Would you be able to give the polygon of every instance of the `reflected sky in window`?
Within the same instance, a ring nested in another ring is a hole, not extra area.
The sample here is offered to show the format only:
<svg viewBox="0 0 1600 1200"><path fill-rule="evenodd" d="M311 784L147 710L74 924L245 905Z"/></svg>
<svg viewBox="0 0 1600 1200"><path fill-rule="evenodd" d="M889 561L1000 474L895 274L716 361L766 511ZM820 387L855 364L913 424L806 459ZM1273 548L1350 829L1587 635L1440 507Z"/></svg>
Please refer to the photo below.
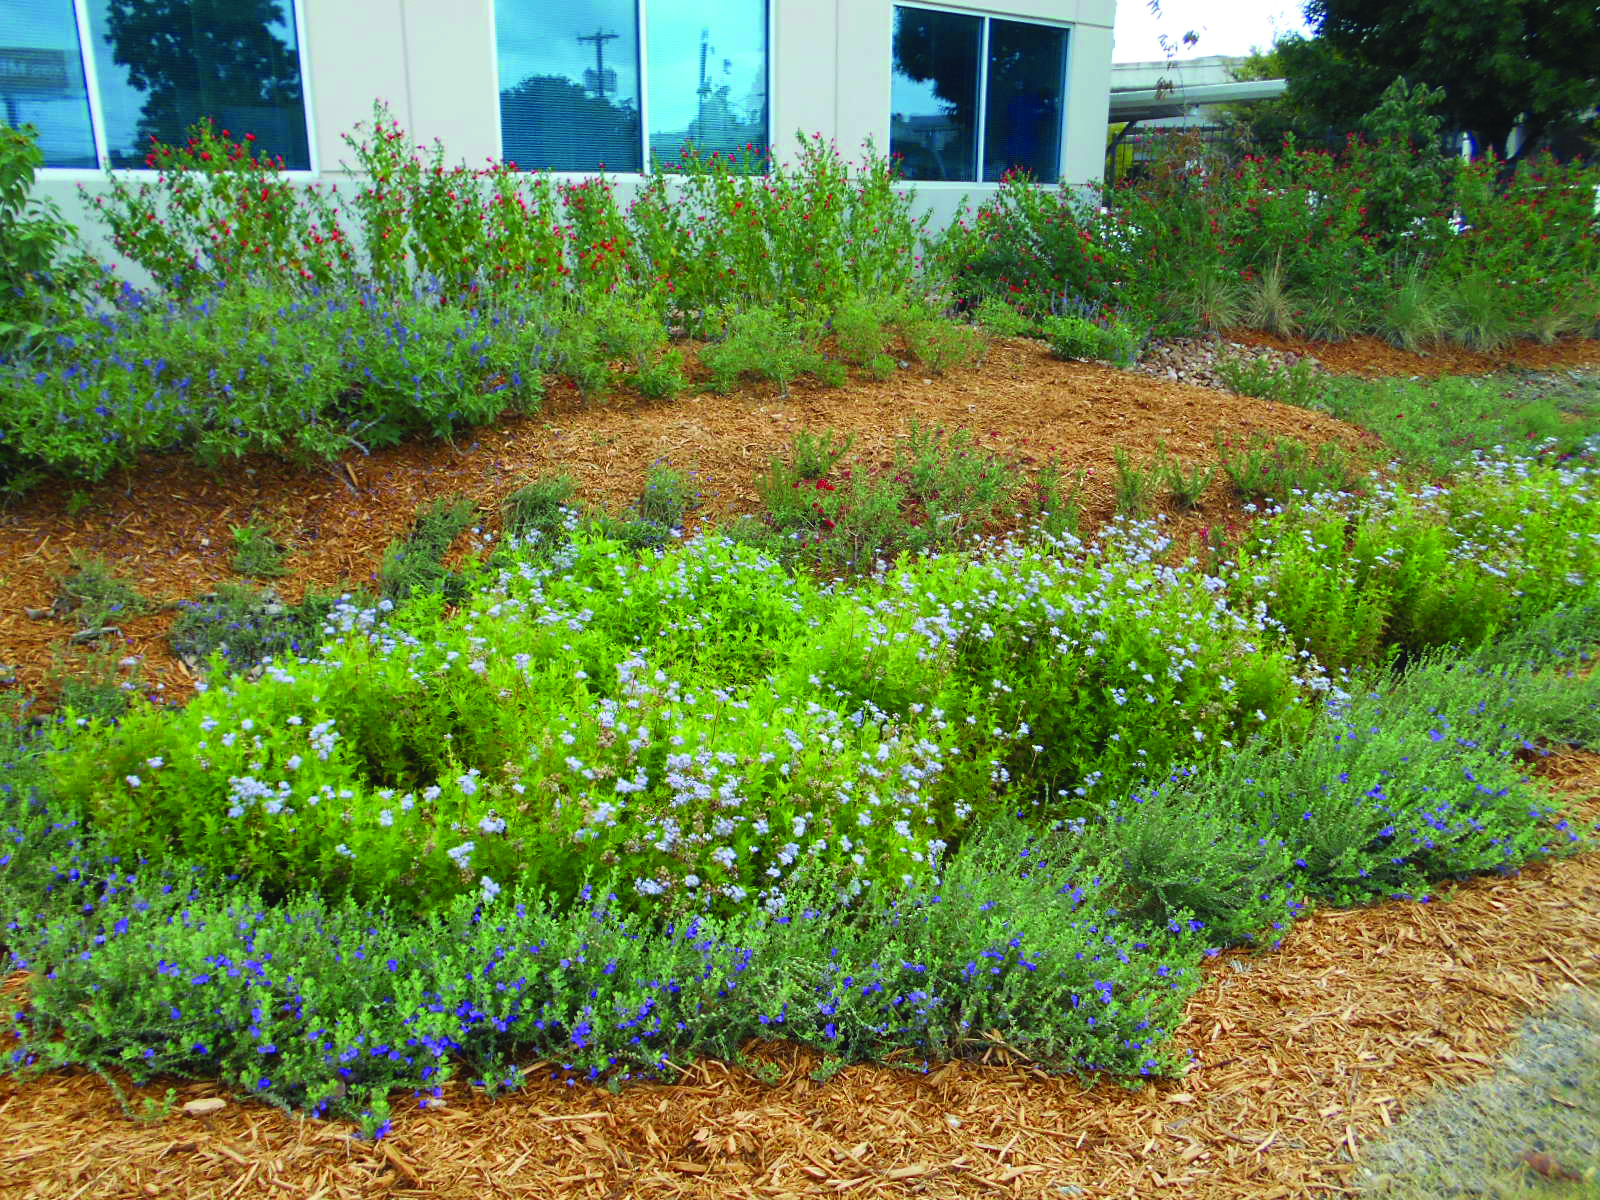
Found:
<svg viewBox="0 0 1600 1200"><path fill-rule="evenodd" d="M36 127L45 167L90 169L97 164L77 26L70 0L0 0L0 120L14 127L29 123Z"/></svg>
<svg viewBox="0 0 1600 1200"><path fill-rule="evenodd" d="M649 0L647 33L650 140L652 154L664 162L674 159L690 143L702 151L742 152L747 143L761 150L767 143L767 0Z"/></svg>

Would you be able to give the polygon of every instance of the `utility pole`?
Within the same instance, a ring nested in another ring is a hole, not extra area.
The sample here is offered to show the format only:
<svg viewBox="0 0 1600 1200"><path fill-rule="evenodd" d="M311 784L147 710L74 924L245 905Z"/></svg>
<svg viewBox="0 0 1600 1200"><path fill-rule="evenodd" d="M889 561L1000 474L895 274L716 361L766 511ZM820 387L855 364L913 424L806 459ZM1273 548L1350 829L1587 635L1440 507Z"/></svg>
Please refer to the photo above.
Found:
<svg viewBox="0 0 1600 1200"><path fill-rule="evenodd" d="M577 39L581 43L594 42L596 55L595 89L601 102L605 100L606 84L604 68L604 45L606 41L617 39L620 35L616 33L604 33L598 27L593 35L579 35Z"/></svg>
<svg viewBox="0 0 1600 1200"><path fill-rule="evenodd" d="M707 99L711 91L707 73L707 57L712 48L709 43L709 28L702 28L699 52L699 85L697 89L698 106L697 137L703 139L705 135L704 131Z"/></svg>

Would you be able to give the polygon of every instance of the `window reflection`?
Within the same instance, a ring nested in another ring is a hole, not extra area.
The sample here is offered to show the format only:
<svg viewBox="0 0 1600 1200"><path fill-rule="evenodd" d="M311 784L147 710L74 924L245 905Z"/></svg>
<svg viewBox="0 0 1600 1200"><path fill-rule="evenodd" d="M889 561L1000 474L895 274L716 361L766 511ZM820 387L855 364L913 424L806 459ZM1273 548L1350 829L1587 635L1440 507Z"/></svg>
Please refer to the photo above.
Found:
<svg viewBox="0 0 1600 1200"><path fill-rule="evenodd" d="M500 0L495 6L503 158L527 169L637 171L642 170L637 21L634 0L588 0L584 3L551 4L535 0Z"/></svg>
<svg viewBox="0 0 1600 1200"><path fill-rule="evenodd" d="M651 0L647 10L648 88L651 157L665 166L676 161L689 146L702 153L730 152L744 159L747 145L757 153L768 146L767 97L768 32L766 0Z"/></svg>
<svg viewBox="0 0 1600 1200"><path fill-rule="evenodd" d="M257 151L283 157L286 168L307 170L310 164L298 46L291 3L272 0L89 0L88 11L108 153L114 167L144 166L151 136L167 143L183 143L191 126L204 116L237 138L248 132L254 134Z"/></svg>
<svg viewBox="0 0 1600 1200"><path fill-rule="evenodd" d="M981 18L907 7L896 7L893 43L890 150L899 161L904 177L911 180L969 180L975 178L978 78Z"/></svg>
<svg viewBox="0 0 1600 1200"><path fill-rule="evenodd" d="M1064 29L995 19L990 21L988 71L985 112L985 181L998 181L1007 170L1023 167L1041 182L1053 183L1057 181L1060 156L1061 103L1064 84L1066 33Z"/></svg>
<svg viewBox="0 0 1600 1200"><path fill-rule="evenodd" d="M77 24L70 0L0 0L0 121L15 128L30 123L38 132L38 142L47 167L91 168L97 165Z"/></svg>

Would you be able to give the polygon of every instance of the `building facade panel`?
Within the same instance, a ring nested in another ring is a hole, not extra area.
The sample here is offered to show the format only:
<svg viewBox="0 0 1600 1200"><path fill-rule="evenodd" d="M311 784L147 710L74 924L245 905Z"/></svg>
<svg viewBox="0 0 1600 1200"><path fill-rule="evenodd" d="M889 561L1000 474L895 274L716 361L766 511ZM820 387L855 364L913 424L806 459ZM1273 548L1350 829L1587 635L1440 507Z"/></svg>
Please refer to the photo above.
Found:
<svg viewBox="0 0 1600 1200"><path fill-rule="evenodd" d="M724 0L700 5L684 0L634 0L636 66L603 58L613 30L576 0L557 6L530 0L277 0L279 40L297 42L309 161L303 179L339 180L349 155L341 136L371 117L374 100L386 101L398 122L423 143L441 138L451 160L477 165L502 156L512 139L502 94L522 81L501 77L512 71L553 82L577 103L632 107L643 149L630 166L686 137L712 141L713 116L723 132L764 128L776 155L792 157L796 134L821 134L853 157L869 139L881 153L891 149L891 99L895 83L895 0ZM1059 177L1072 185L1096 180L1103 168L1115 0L998 0L964 3L909 3L907 7L967 17L987 30L1016 31L1001 22L1034 22L1062 30L1066 63L1058 94L1040 102L1060 106ZM995 186L978 181L1006 153L1005 138L1043 154L1039 137L1016 142L1015 100L996 118L986 165L943 174L971 176L911 185L936 224L949 221L964 202L977 202ZM498 13L542 22L558 10L571 29L549 27L567 66L541 67L541 49L523 33L522 59L497 44L497 5L523 7ZM104 186L104 173L83 163L80 147L73 165L42 171L39 190L81 217L80 182L91 195ZM34 40L69 42L39 14L53 2L89 34L97 0L0 0L0 16L10 18L27 9ZM13 54L13 91L35 88L11 108L38 107L44 85L24 79L45 76L40 62L58 49ZM93 62L84 71L69 61L58 82L60 112L83 107L83 91L95 92ZM1004 95L1005 73L1024 69L998 56L1017 38L998 37L983 70L997 76L984 100ZM766 4L767 72L758 70L759 45L751 15L734 7ZM679 95L695 86L693 48L650 33L672 25L677 41L699 36L698 99ZM629 171L616 176L623 198L643 177ZM569 65L598 45L597 70ZM630 71L636 74L632 98L618 96ZM605 0L610 9L627 10L631 0ZM584 24L584 46L567 46ZM662 65L651 86L651 59Z"/></svg>

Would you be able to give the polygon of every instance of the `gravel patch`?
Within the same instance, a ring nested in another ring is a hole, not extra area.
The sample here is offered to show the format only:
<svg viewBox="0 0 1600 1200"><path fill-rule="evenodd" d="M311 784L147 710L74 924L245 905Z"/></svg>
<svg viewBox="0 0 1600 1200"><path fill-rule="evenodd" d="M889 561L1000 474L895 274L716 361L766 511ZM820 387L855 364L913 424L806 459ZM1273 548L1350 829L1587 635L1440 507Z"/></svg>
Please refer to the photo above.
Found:
<svg viewBox="0 0 1600 1200"><path fill-rule="evenodd" d="M1407 1113L1386 1139L1368 1145L1358 1183L1366 1194L1406 1200L1444 1200L1550 1194L1529 1188L1529 1184L1562 1183L1583 1187L1577 1195L1591 1195L1600 1175L1600 990L1572 988L1563 993L1550 1011L1526 1020L1510 1053L1489 1077L1467 1087L1440 1093Z"/></svg>

